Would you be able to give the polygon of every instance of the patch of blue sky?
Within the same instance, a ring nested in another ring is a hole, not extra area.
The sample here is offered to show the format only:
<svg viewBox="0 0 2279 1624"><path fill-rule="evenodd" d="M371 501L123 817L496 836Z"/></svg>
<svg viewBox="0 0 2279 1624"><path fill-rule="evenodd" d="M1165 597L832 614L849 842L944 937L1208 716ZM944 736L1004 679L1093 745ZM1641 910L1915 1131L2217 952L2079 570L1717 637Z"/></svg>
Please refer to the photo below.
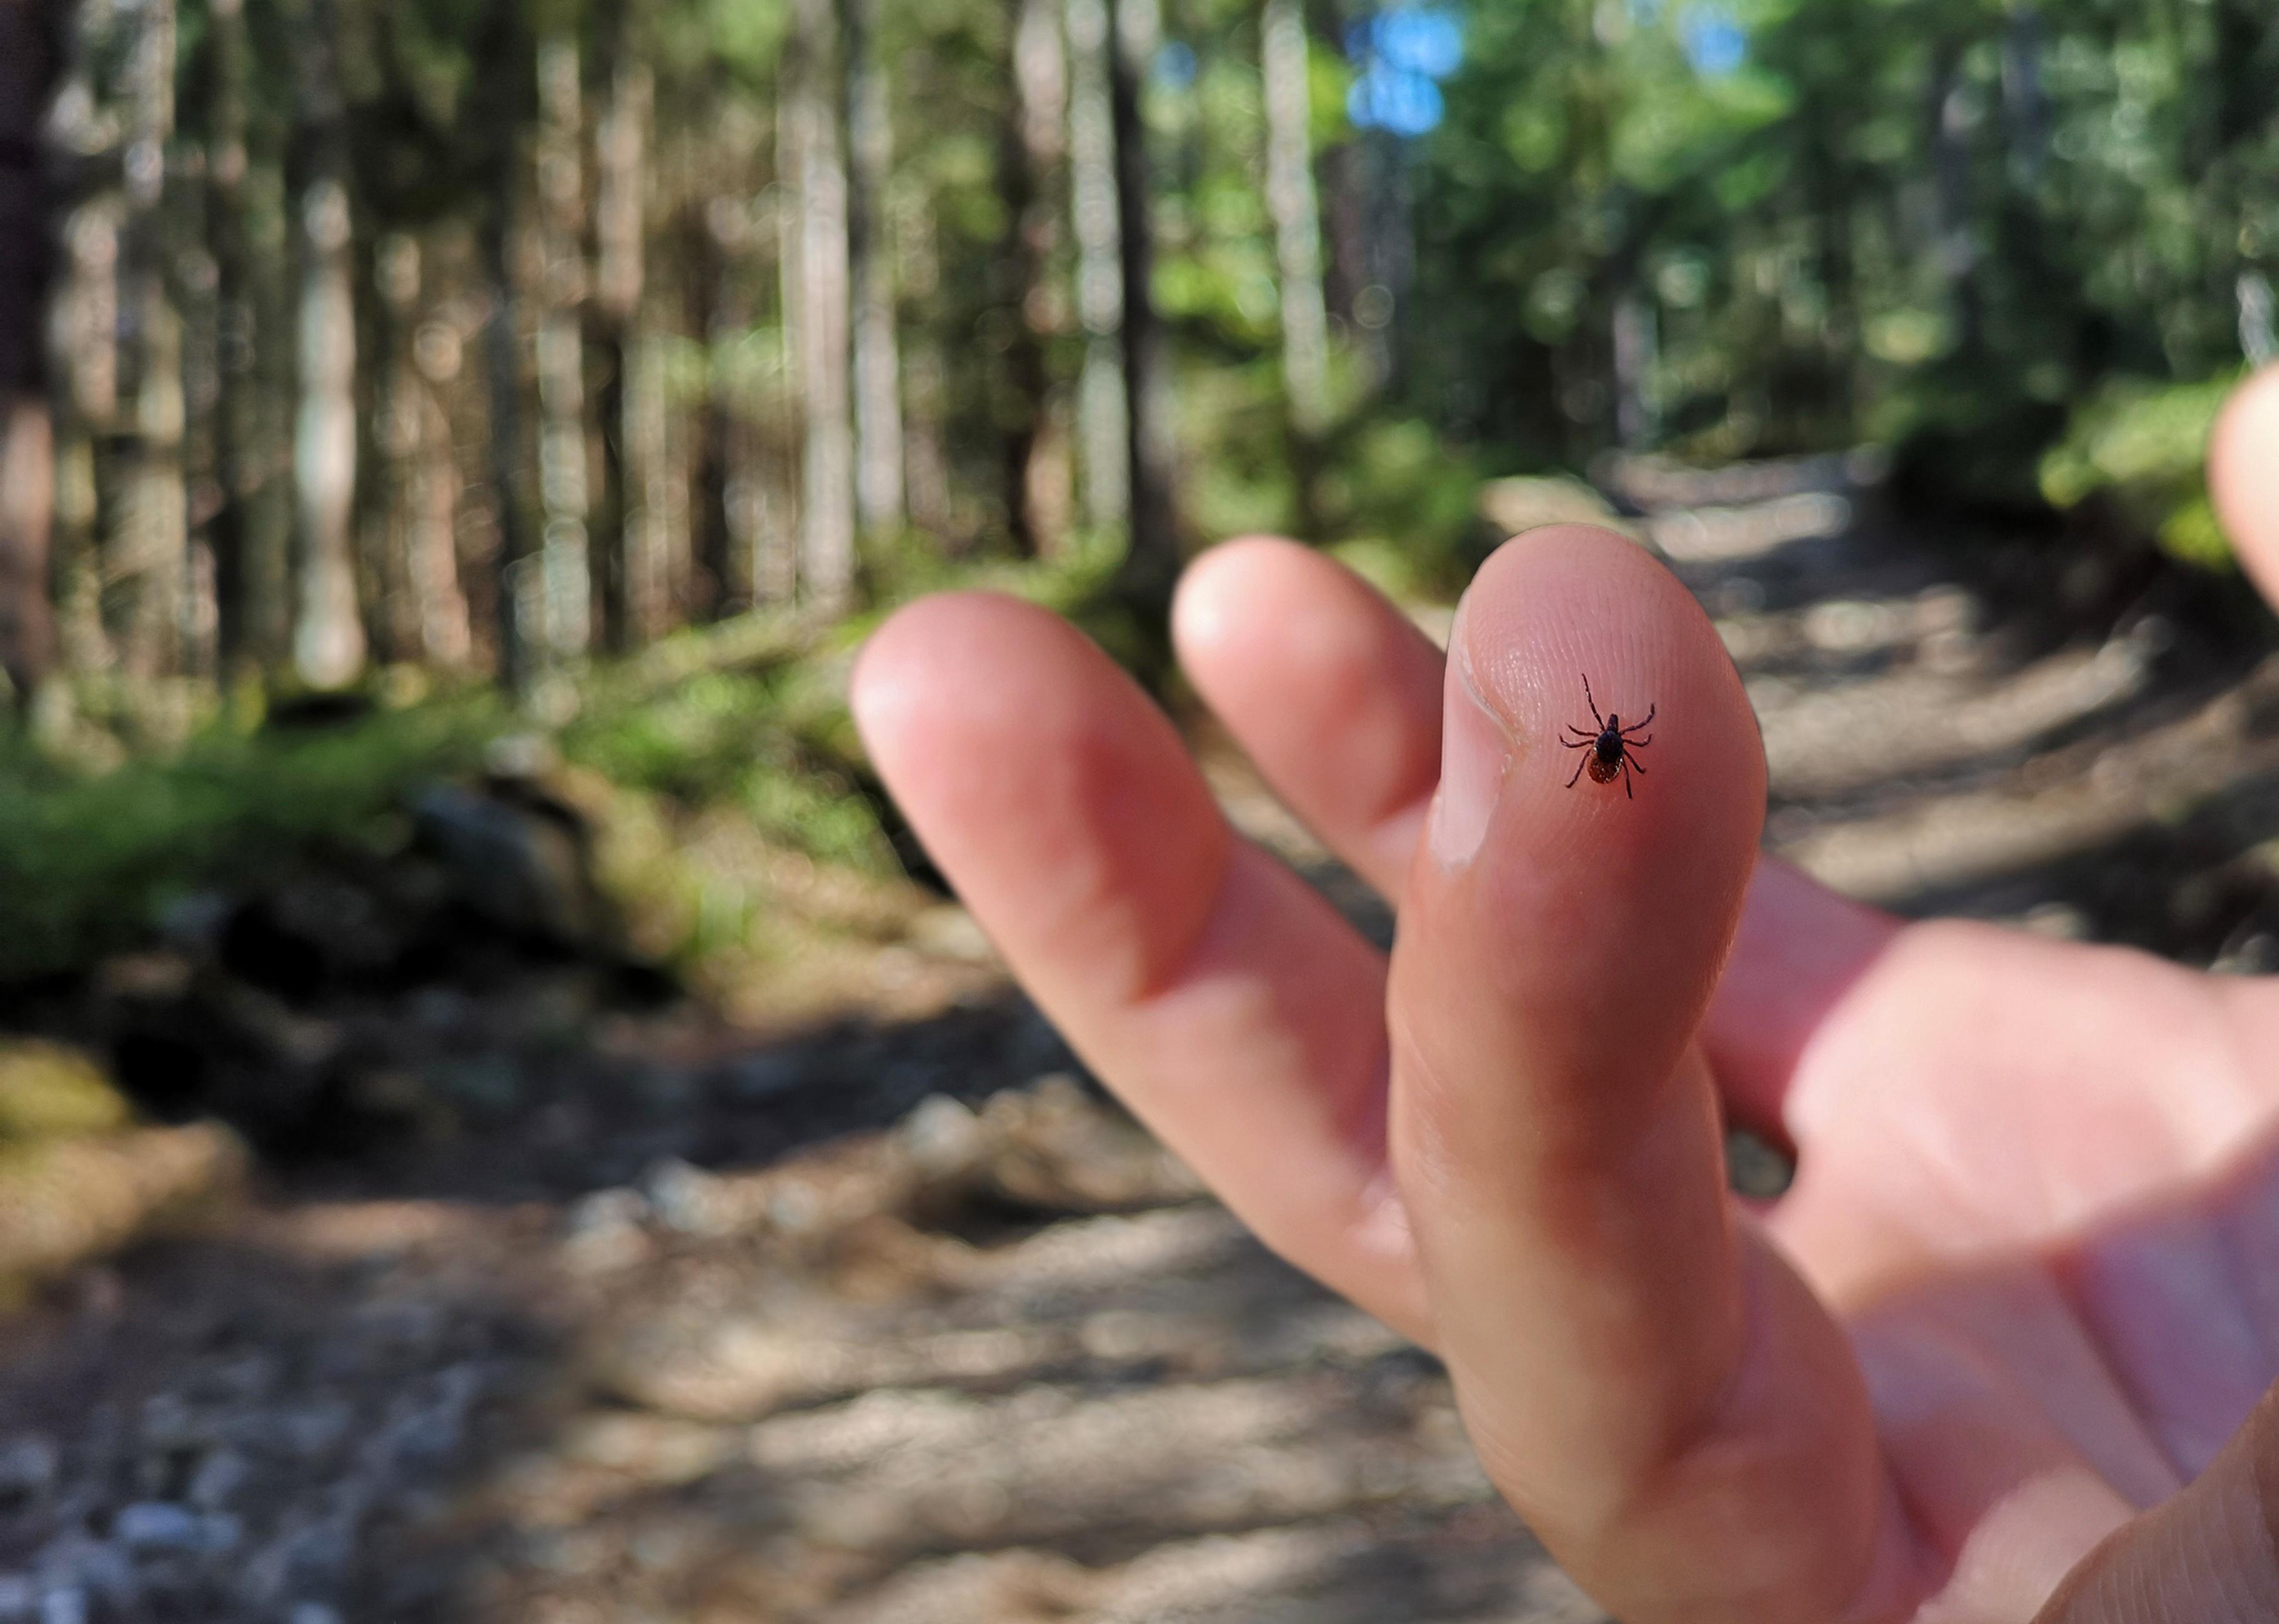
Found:
<svg viewBox="0 0 2279 1624"><path fill-rule="evenodd" d="M1690 8L1679 28L1684 49L1695 71L1706 77L1725 77L1738 71L1746 62L1750 38L1746 28L1732 14L1713 4Z"/></svg>
<svg viewBox="0 0 2279 1624"><path fill-rule="evenodd" d="M1414 138L1438 127L1445 114L1445 101L1436 82L1423 74L1394 69L1381 62L1373 62L1356 77L1347 93L1347 116L1356 127L1382 129L1399 136Z"/></svg>
<svg viewBox="0 0 2279 1624"><path fill-rule="evenodd" d="M1398 4L1379 13L1374 20L1373 55L1394 70L1417 74L1437 80L1450 77L1462 63L1463 34L1460 17L1450 8L1427 4Z"/></svg>

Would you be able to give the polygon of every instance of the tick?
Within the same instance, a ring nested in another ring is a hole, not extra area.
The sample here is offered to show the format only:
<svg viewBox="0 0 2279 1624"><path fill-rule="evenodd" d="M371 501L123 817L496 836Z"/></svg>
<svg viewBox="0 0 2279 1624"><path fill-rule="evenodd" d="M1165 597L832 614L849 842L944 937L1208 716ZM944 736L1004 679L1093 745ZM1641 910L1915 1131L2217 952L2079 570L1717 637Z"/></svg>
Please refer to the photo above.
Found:
<svg viewBox="0 0 2279 1624"><path fill-rule="evenodd" d="M1566 748L1587 751L1566 787L1572 789L1586 770L1595 784L1611 784L1618 771L1623 775L1626 798L1634 799L1630 773L1644 776L1646 770L1635 753L1652 743L1651 736L1635 739L1629 736L1652 726L1659 705L1651 706L1646 719L1626 729L1616 713L1600 718L1585 674L1582 679L1598 730L1595 733L1572 724L1564 730L1577 736L1561 739Z"/></svg>

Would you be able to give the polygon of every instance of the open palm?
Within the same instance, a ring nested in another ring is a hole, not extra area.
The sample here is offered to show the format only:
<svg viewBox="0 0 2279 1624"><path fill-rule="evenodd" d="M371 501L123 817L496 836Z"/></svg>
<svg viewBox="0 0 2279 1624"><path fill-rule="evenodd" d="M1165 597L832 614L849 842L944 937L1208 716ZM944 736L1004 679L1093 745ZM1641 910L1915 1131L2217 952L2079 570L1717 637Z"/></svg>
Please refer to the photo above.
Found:
<svg viewBox="0 0 2279 1624"><path fill-rule="evenodd" d="M1712 627L1669 575L1621 538L1574 527L1531 534L1498 552L1465 597L1447 661L1362 583L1304 549L1265 541L1215 549L1183 586L1176 627L1190 678L1293 808L1400 910L1389 961L1277 861L1233 837L1168 722L1072 629L1030 607L987 596L935 599L897 616L863 656L856 708L879 767L932 852L1034 994L1096 1068L1273 1246L1442 1355L1489 1475L1579 1580L1632 1623L2277 1618L2279 1420L2258 1405L2279 1362L2279 989L2199 977L2146 958L1951 922L1901 925L1757 855L1765 772L1753 716ZM1610 710L1660 713L1638 795L1569 779L1585 676ZM1745 1122L1798 1152L1792 1189L1762 1209L1727 1195L1720 1152L1724 1122ZM2279 551L2279 494L2239 457L2223 495L2251 563ZM2278 430L2279 398L2266 388L2234 413L2232 435Z"/></svg>

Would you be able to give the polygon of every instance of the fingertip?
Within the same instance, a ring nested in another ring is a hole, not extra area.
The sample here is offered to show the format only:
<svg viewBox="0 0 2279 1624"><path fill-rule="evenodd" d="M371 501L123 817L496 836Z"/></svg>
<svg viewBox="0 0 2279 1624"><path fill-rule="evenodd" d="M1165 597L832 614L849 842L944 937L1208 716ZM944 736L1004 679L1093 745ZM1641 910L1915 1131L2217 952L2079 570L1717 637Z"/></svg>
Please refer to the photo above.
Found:
<svg viewBox="0 0 2279 1624"><path fill-rule="evenodd" d="M1239 640L1247 619L1243 610L1276 592L1278 572L1287 570L1291 559L1313 555L1299 544L1272 536L1247 535L1231 539L1207 549L1186 570L1176 590L1172 609L1172 638L1184 663L1205 662Z"/></svg>
<svg viewBox="0 0 2279 1624"><path fill-rule="evenodd" d="M1439 774L1441 655L1393 604L1351 571L1315 549L1272 537L1247 537L1214 548L1191 568L1174 607L1174 637L1181 659L1198 691L1293 809L1384 895L1397 895L1415 846L1423 805Z"/></svg>
<svg viewBox="0 0 2279 1624"><path fill-rule="evenodd" d="M898 736L901 723L915 705L921 704L932 686L925 678L968 639L971 621L990 612L986 594L948 594L926 597L896 610L863 643L849 678L849 707L860 733L875 755Z"/></svg>
<svg viewBox="0 0 2279 1624"><path fill-rule="evenodd" d="M1635 541L1595 525L1563 525L1531 531L1504 544L1483 566L1461 605L1451 693L1459 678L1500 724L1509 757L1499 779L1501 805L1536 862L1572 861L1580 844L1598 855L1600 878L1614 887L1666 870L1687 896L1713 889L1729 935L1761 832L1766 769L1753 709L1714 625L1683 584ZM1617 719L1632 728L1651 714L1650 744L1637 756L1645 775L1600 785L1586 775L1569 787L1579 755L1570 742ZM1443 755L1460 746L1452 730Z"/></svg>
<svg viewBox="0 0 2279 1624"><path fill-rule="evenodd" d="M2267 599L2279 602L2279 366L2271 366L2254 375L2235 393L2217 421L2209 447L2209 488L2212 501L2237 555Z"/></svg>
<svg viewBox="0 0 2279 1624"><path fill-rule="evenodd" d="M859 663L851 699L875 767L929 853L1015 966L1033 981L1047 960L1083 965L1110 997L1150 984L1178 956L1206 915L1232 837L1170 719L1109 657L1067 621L1038 606L1001 594L966 592L928 598L900 612L875 634Z"/></svg>
<svg viewBox="0 0 2279 1624"><path fill-rule="evenodd" d="M1051 720L1053 702L1069 698L1071 686L1048 678L1105 662L1071 625L1049 611L1009 595L987 592L959 592L931 595L897 611L872 634L858 655L850 681L849 703L858 731L882 771L913 749L948 734L1024 718L1041 726Z"/></svg>

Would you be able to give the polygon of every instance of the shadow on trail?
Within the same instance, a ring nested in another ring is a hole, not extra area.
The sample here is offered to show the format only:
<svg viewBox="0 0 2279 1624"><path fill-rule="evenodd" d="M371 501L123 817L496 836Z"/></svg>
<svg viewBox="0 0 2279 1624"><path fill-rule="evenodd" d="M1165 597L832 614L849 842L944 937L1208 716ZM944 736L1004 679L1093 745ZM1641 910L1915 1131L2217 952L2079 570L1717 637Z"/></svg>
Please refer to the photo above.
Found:
<svg viewBox="0 0 2279 1624"><path fill-rule="evenodd" d="M2279 874L2267 857L2267 845L2279 824L2279 772L2264 772L2226 786L2172 823L2152 817L2114 839L1999 871L1920 888L1888 904L1909 917L2017 918L2042 909L2070 935L2140 948L2189 963L2224 962L2226 968L2259 972L2279 970Z"/></svg>

